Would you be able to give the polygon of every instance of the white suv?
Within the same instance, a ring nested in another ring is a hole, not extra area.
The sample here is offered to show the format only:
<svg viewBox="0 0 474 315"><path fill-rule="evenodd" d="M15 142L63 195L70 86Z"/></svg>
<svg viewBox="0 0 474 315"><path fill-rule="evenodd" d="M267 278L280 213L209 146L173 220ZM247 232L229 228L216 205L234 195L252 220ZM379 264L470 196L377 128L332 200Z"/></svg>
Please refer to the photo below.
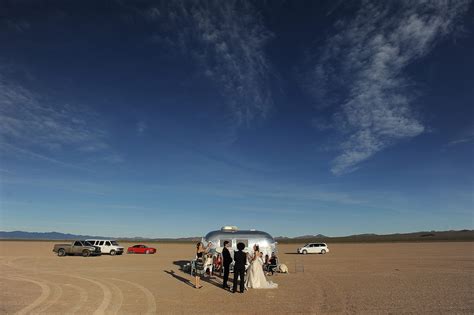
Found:
<svg viewBox="0 0 474 315"><path fill-rule="evenodd" d="M330 251L326 243L308 243L302 247L297 249L297 253L301 254L316 253L324 254Z"/></svg>
<svg viewBox="0 0 474 315"><path fill-rule="evenodd" d="M91 243L92 245L97 246L101 249L102 254L109 254L113 256L117 254L117 255L121 255L124 251L124 247L120 246L116 241L112 240L104 240L88 239L87 241Z"/></svg>

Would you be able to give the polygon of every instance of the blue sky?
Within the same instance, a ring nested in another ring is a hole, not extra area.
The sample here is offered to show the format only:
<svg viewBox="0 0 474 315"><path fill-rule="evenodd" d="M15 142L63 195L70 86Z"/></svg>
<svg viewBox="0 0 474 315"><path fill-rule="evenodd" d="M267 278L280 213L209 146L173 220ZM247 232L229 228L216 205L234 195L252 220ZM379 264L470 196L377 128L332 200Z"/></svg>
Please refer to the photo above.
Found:
<svg viewBox="0 0 474 315"><path fill-rule="evenodd" d="M309 234L341 235L473 228L474 60L474 9L471 1L402 1L386 3L366 1L282 1L260 2L222 1L80 1L21 1L0 3L0 140L0 206L1 230L54 231L97 235L163 237L203 235L210 230L229 224L289 236Z"/></svg>

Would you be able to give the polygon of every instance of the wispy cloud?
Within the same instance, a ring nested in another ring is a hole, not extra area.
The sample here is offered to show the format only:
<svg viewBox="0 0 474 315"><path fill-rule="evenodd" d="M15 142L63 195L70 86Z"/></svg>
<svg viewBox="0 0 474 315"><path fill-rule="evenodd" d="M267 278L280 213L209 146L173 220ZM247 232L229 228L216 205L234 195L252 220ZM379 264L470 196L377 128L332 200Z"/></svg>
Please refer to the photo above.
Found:
<svg viewBox="0 0 474 315"><path fill-rule="evenodd" d="M450 141L448 144L448 146L452 146L464 143L473 142L474 140L474 136L471 137L463 138Z"/></svg>
<svg viewBox="0 0 474 315"><path fill-rule="evenodd" d="M12 152L16 154L23 154L33 158L40 159L64 166L72 166L71 164L46 156L43 152L53 152L64 149L70 149L88 153L97 152L110 154L110 149L106 141L107 133L99 127L98 118L94 113L81 106L74 106L66 104L62 105L55 104L46 98L39 95L8 79L0 73L0 141L2 153Z"/></svg>
<svg viewBox="0 0 474 315"><path fill-rule="evenodd" d="M23 32L28 31L31 27L30 23L27 20L23 19L5 19L4 21L3 19L4 24L10 29L17 32Z"/></svg>
<svg viewBox="0 0 474 315"><path fill-rule="evenodd" d="M32 178L30 177L26 178L15 176L2 176L0 183L6 185L13 186L15 185L23 187L28 186L40 187L42 189L50 189L58 191L66 191L85 194L104 196L109 194L113 194L112 184L109 183L105 184L101 184L93 182L70 180L61 180L49 178Z"/></svg>
<svg viewBox="0 0 474 315"><path fill-rule="evenodd" d="M170 2L165 10L154 7L146 10L145 15L146 19L154 19L174 28L178 33L176 37L163 37L156 35L160 42L173 42L184 52L191 55L198 63L202 74L216 83L232 115L232 120L236 126L247 126L255 120L266 118L272 107L272 99L269 87L269 80L270 66L264 52L264 47L272 35L265 27L260 16L250 2L229 0L231 1L178 1Z"/></svg>
<svg viewBox="0 0 474 315"><path fill-rule="evenodd" d="M336 32L327 41L313 70L311 89L326 111L329 105L335 112L332 118L332 126L343 134L344 139L339 148L341 152L333 161L332 172L337 175L353 171L358 168L358 164L368 159L378 152L400 140L417 136L425 131L425 127L413 109L414 96L408 75L404 72L407 66L429 53L438 42L454 32L460 19L469 7L470 1L418 1L386 2L362 1L360 8L351 18L338 21L335 26Z"/></svg>
<svg viewBox="0 0 474 315"><path fill-rule="evenodd" d="M469 128L471 129L465 131L454 139L448 142L447 146L449 147L467 143L474 142L474 127Z"/></svg>
<svg viewBox="0 0 474 315"><path fill-rule="evenodd" d="M3 152L7 151L14 154L19 155L26 156L33 159L45 161L59 166L64 167L71 168L83 171L90 171L89 169L73 164L69 163L56 159L24 149L6 142L0 142L1 147Z"/></svg>
<svg viewBox="0 0 474 315"><path fill-rule="evenodd" d="M244 200L262 200L269 204L275 202L282 204L288 203L293 205L304 204L326 203L344 205L358 205L368 203L365 199L350 193L332 190L326 188L315 186L297 185L283 184L279 185L272 182L243 182L237 181L232 185L223 188L221 184L215 184L211 185L204 183L180 185L155 185L148 188L154 191L157 190L177 190L189 192L191 194L198 194L214 196L216 198L228 198Z"/></svg>

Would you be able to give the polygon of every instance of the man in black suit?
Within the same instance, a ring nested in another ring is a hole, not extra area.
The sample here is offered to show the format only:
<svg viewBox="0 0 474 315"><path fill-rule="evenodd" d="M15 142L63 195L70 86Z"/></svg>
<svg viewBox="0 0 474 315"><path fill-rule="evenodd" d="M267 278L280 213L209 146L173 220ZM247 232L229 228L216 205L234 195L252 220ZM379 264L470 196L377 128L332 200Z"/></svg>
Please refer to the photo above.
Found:
<svg viewBox="0 0 474 315"><path fill-rule="evenodd" d="M237 282L240 276L240 293L244 293L244 287L245 281L244 277L245 273L245 268L247 260L246 253L242 252L245 247L245 243L238 243L237 246L238 251L234 253L234 262L235 260L234 269L233 289L233 293L235 293L237 288Z"/></svg>
<svg viewBox="0 0 474 315"><path fill-rule="evenodd" d="M230 265L233 261L229 251L228 249L229 243L229 241L224 241L224 245L222 253L223 259L224 276L223 277L223 288L226 289L230 289L230 288L227 284L227 283L229 276Z"/></svg>

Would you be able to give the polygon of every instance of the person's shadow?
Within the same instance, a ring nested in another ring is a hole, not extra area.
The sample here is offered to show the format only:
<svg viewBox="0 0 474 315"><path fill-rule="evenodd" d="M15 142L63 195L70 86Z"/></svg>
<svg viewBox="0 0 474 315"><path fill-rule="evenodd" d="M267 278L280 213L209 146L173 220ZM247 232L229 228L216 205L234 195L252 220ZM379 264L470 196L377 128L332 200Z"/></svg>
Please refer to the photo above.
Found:
<svg viewBox="0 0 474 315"><path fill-rule="evenodd" d="M185 278L178 275L173 271L175 270L169 270L171 271L164 270L164 272L170 275L176 279L194 288L194 284L191 283L191 281Z"/></svg>
<svg viewBox="0 0 474 315"><path fill-rule="evenodd" d="M213 285L217 287L222 288L222 283L220 283L216 281L209 276L210 277L206 276L203 276L205 277L201 277L201 280L205 282Z"/></svg>
<svg viewBox="0 0 474 315"><path fill-rule="evenodd" d="M194 284L189 280L183 277L178 275L172 270L169 271L165 270L166 273L172 276L178 280L191 286L194 287ZM217 282L215 278L204 276L202 278L201 276L201 281L211 284L217 287L222 288L222 283ZM179 267L179 270L184 273L185 273L184 268L184 266L188 264L190 262L186 260L179 260L177 261L173 261L173 264ZM216 277L216 275L212 276Z"/></svg>

